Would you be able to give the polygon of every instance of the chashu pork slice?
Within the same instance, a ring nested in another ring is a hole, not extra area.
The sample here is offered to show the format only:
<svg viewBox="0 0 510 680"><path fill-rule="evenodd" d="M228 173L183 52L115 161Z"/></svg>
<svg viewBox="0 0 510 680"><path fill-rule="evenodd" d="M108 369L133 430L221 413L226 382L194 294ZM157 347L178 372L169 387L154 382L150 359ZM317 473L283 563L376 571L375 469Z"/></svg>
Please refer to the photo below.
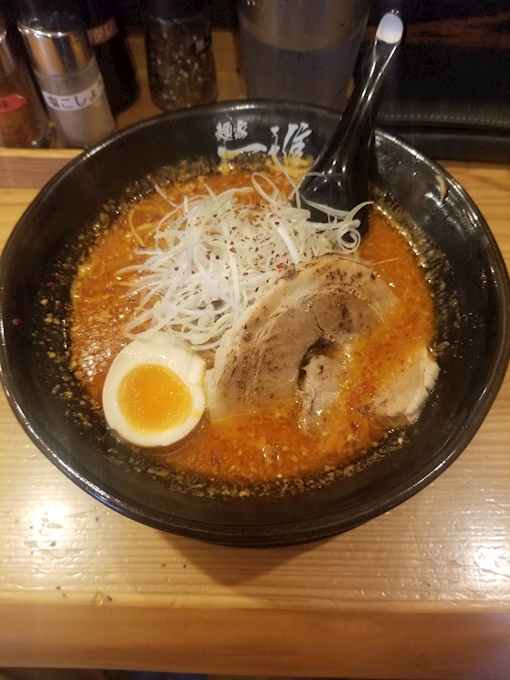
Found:
<svg viewBox="0 0 510 680"><path fill-rule="evenodd" d="M414 423L418 418L423 406L435 384L439 373L439 367L425 345L420 345L408 358L387 384L383 386L374 399L370 409L371 415L385 427L396 427Z"/></svg>
<svg viewBox="0 0 510 680"><path fill-rule="evenodd" d="M325 255L303 264L289 267L281 277L271 282L267 293L245 311L231 329L225 333L216 352L214 367L207 372L205 382L208 411L213 421L244 412L297 394L300 372L305 358L315 345L347 342L353 337L367 332L393 309L398 300L389 287L366 265L355 260L337 255Z"/></svg>
<svg viewBox="0 0 510 680"><path fill-rule="evenodd" d="M310 354L309 360L303 364L302 377L300 381L300 399L301 403L300 424L303 429L309 432L316 431L322 427L325 413L333 406L342 392L347 388L350 363L349 344L342 344L343 352L337 352L333 355L323 353L320 347L315 348ZM333 343L330 348L335 348L337 344Z"/></svg>

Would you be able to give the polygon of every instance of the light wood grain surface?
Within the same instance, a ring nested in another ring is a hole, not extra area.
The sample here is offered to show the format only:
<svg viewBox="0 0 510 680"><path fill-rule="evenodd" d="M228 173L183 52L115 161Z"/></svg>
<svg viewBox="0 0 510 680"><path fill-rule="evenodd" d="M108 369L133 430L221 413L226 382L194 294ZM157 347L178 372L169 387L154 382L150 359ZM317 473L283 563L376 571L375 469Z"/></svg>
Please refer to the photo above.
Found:
<svg viewBox="0 0 510 680"><path fill-rule="evenodd" d="M40 666L141 669L222 674L442 679L508 679L510 661L510 379L508 375L485 423L460 458L427 488L394 510L346 534L305 546L254 551L210 545L160 532L133 522L89 497L54 468L27 438L11 412L2 393L0 401L0 666ZM510 260L510 166L449 163L444 165L465 188L487 219L508 264ZM242 97L243 93L230 34L215 34L222 98ZM28 203L36 196L37 188L0 188L0 248ZM137 115L150 115L150 104L141 102Z"/></svg>

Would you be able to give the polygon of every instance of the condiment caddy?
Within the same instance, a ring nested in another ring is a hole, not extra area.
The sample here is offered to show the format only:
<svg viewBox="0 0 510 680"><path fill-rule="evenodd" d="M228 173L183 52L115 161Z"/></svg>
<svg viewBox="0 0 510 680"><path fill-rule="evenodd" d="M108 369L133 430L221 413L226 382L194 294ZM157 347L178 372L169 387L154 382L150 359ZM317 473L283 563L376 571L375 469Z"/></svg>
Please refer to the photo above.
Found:
<svg viewBox="0 0 510 680"><path fill-rule="evenodd" d="M58 140L53 148L30 149L18 148L0 148L0 187L21 188L40 188L70 161L81 153L82 149L61 148ZM235 31L218 29L214 33L213 49L217 67L217 75L218 99L223 100L245 99L246 95L245 83L239 68L238 51ZM131 105L114 116L119 130L139 121L161 114L162 110L153 102L150 94L147 74L145 34L138 31L128 37L129 48L140 90L139 94Z"/></svg>

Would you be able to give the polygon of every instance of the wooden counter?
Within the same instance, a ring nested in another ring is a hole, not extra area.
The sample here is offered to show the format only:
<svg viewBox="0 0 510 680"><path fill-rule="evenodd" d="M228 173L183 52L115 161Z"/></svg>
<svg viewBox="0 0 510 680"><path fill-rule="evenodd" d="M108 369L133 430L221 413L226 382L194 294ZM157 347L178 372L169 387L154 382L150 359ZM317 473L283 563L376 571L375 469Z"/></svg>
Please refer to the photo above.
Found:
<svg viewBox="0 0 510 680"><path fill-rule="evenodd" d="M510 378L508 374L498 397L480 431L459 459L426 489L392 511L344 535L300 547L259 550L218 547L171 535L134 523L90 498L53 467L28 439L13 416L2 392L0 405L0 666L34 666L136 669L222 674L464 680L507 680L510 667ZM510 167L447 162L446 167L468 191L487 220L509 265L510 261ZM34 188L0 188L0 248L22 212L36 194L44 173L52 172L41 153L42 165L30 158ZM221 99L244 96L230 34L215 33ZM153 114L146 100L137 103L136 116ZM59 160L76 152L52 152ZM16 154L6 154L11 167ZM125 124L132 113L127 112L120 123Z"/></svg>

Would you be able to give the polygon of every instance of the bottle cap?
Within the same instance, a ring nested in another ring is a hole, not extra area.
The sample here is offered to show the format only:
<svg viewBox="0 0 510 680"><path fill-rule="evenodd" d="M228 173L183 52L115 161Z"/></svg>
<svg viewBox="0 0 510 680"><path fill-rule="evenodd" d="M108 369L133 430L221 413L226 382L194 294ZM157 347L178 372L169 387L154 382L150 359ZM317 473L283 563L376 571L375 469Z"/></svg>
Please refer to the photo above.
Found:
<svg viewBox="0 0 510 680"><path fill-rule="evenodd" d="M18 22L18 28L23 37L35 70L50 75L61 75L86 68L92 57L92 52L88 41L86 32L80 20L73 15L57 12L37 15L34 19L22 17Z"/></svg>
<svg viewBox="0 0 510 680"><path fill-rule="evenodd" d="M156 17L160 19L172 21L172 20L189 18L201 12L207 6L207 0L147 0L146 10L148 15Z"/></svg>

